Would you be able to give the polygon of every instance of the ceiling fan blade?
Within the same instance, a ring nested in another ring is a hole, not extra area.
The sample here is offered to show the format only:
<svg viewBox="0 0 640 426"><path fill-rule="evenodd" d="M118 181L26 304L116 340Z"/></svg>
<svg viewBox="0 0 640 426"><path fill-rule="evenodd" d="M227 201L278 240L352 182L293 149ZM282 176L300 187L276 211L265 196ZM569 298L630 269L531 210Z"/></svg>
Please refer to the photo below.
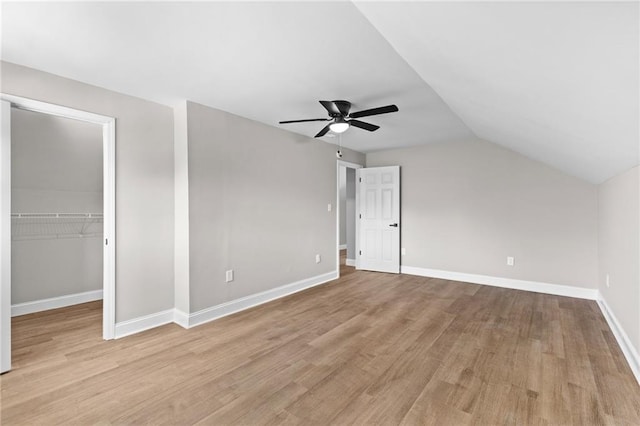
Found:
<svg viewBox="0 0 640 426"><path fill-rule="evenodd" d="M314 136L316 138L324 136L330 129L330 125L328 125L324 127L319 133Z"/></svg>
<svg viewBox="0 0 640 426"><path fill-rule="evenodd" d="M357 118L376 115L400 111L396 105L388 105L386 106L355 112L348 115L351 118Z"/></svg>
<svg viewBox="0 0 640 426"><path fill-rule="evenodd" d="M280 121L279 124L297 123L304 122L309 122L324 121L328 121L331 119L329 118L320 118L316 119L308 119L294 120Z"/></svg>
<svg viewBox="0 0 640 426"><path fill-rule="evenodd" d="M341 115L341 113L337 106L331 101L319 101L326 110L331 114L336 114Z"/></svg>
<svg viewBox="0 0 640 426"><path fill-rule="evenodd" d="M353 119L354 120L349 120L350 125L366 130L370 131L374 131L380 128L380 126L375 125L361 121Z"/></svg>

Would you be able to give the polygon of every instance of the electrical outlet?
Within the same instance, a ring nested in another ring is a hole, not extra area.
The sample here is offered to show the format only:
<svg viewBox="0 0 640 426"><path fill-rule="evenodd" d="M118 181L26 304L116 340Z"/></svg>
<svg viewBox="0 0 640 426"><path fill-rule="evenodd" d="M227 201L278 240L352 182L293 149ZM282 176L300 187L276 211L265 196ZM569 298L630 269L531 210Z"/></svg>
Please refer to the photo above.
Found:
<svg viewBox="0 0 640 426"><path fill-rule="evenodd" d="M315 259L316 263L320 263L321 261L321 256L320 254L316 254L316 255Z"/></svg>
<svg viewBox="0 0 640 426"><path fill-rule="evenodd" d="M608 289L610 286L610 278L609 274L606 274L606 285Z"/></svg>
<svg viewBox="0 0 640 426"><path fill-rule="evenodd" d="M234 271L232 270L227 270L226 273L226 282L232 282L234 278Z"/></svg>
<svg viewBox="0 0 640 426"><path fill-rule="evenodd" d="M508 256L507 259L507 265L510 266L514 266L514 257Z"/></svg>
<svg viewBox="0 0 640 426"><path fill-rule="evenodd" d="M402 256L406 255L406 248L402 247L404 248L401 248L401 255L404 255Z"/></svg>

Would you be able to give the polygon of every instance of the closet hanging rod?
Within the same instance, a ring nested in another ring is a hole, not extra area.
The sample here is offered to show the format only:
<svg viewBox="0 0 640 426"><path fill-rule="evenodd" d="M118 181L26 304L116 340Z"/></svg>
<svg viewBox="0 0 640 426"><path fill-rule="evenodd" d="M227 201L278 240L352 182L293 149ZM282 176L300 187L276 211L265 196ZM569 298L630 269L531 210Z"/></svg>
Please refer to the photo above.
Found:
<svg viewBox="0 0 640 426"><path fill-rule="evenodd" d="M103 218L103 213L12 213L11 216L12 219L17 219L40 218Z"/></svg>

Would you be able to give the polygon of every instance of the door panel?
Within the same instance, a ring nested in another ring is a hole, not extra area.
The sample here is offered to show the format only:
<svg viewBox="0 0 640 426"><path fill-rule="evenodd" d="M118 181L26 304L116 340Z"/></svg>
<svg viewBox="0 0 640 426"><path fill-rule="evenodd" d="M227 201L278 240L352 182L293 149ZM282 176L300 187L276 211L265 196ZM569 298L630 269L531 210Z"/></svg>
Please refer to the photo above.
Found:
<svg viewBox="0 0 640 426"><path fill-rule="evenodd" d="M365 216L367 219L374 220L376 219L377 192L374 190L367 190L366 193L366 199Z"/></svg>
<svg viewBox="0 0 640 426"><path fill-rule="evenodd" d="M394 232L389 230L384 230L382 233L382 260L386 262L393 262L393 244Z"/></svg>
<svg viewBox="0 0 640 426"><path fill-rule="evenodd" d="M393 220L393 190L387 188L381 190L382 198L381 202L382 204L381 208L382 212L382 219L389 221Z"/></svg>
<svg viewBox="0 0 640 426"><path fill-rule="evenodd" d="M382 272L399 273L400 267L400 179L399 166L391 166L389 167L363 168L356 171L356 183L359 196L358 217L359 228L357 268Z"/></svg>

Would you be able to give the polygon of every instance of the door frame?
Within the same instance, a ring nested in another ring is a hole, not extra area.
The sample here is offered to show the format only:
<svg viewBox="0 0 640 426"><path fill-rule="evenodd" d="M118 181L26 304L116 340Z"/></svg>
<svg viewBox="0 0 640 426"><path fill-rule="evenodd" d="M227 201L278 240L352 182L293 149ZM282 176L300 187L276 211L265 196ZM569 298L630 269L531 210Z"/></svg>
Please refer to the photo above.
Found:
<svg viewBox="0 0 640 426"><path fill-rule="evenodd" d="M363 165L341 160L337 160L336 165L336 236L336 266L337 276L340 277L340 251L339 247L340 245L340 207L341 209L340 200L340 166L357 170L364 167ZM358 222L356 219L356 247L358 243L358 236L357 232L358 228ZM358 193L356 189L356 206L358 203ZM357 179L356 181L356 187L357 185ZM357 257L356 259L356 265L357 263Z"/></svg>
<svg viewBox="0 0 640 426"><path fill-rule="evenodd" d="M2 115L3 124L10 120L10 107L98 124L102 126L103 144L103 229L104 235L103 258L103 339L108 340L115 338L115 272L116 246L115 223L115 137L115 118L54 104L8 94L0 93L0 98L3 102ZM2 293L1 308L3 326L7 317L10 325L11 300L10 249L11 245L10 224L11 206L10 159L11 139L5 137L4 131L1 143L3 156L2 167L3 181L1 192L0 220L2 224L0 235L0 242L4 250L8 249L8 253L2 253L2 267L3 273L0 285ZM4 337L1 346L0 353L6 352ZM6 101L11 105L6 108Z"/></svg>
<svg viewBox="0 0 640 426"><path fill-rule="evenodd" d="M10 126L10 113L11 106L9 102L0 101L1 114L0 127L1 132L0 145L0 258L1 262L0 269L0 374L11 370L11 289L10 280L11 274L10 270L11 264L11 223L10 218L11 208L10 204L11 174L10 168L11 148L10 139L11 135Z"/></svg>

